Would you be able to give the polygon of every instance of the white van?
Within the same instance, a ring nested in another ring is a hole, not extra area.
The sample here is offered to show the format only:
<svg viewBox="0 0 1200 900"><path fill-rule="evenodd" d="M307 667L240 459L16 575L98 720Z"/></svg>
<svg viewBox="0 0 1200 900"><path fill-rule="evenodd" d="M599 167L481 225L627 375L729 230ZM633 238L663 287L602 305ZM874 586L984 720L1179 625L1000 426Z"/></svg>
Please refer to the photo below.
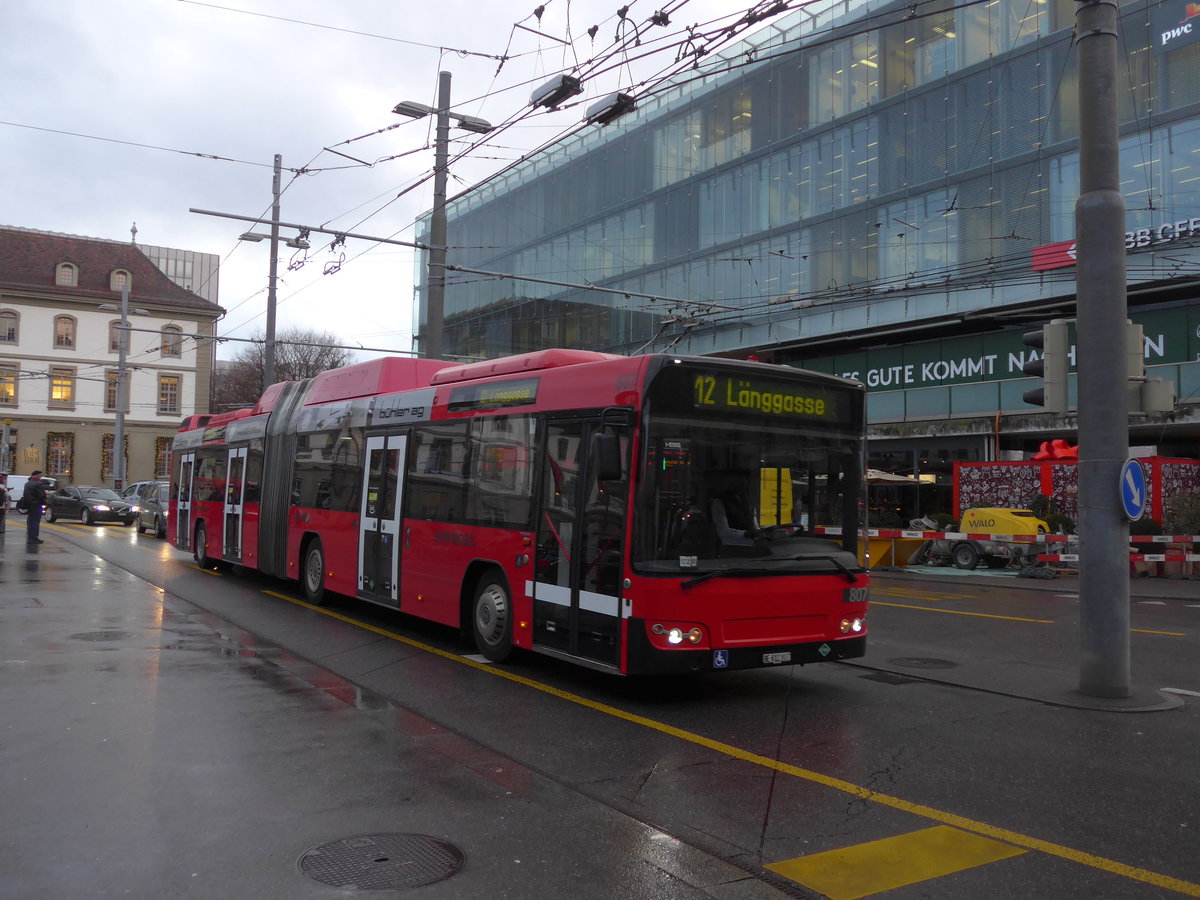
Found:
<svg viewBox="0 0 1200 900"><path fill-rule="evenodd" d="M6 480L6 485L8 492L8 510L15 510L18 501L23 494L25 486L30 476L9 474ZM53 491L56 487L56 479L45 476L40 476L41 480L45 486L47 491Z"/></svg>

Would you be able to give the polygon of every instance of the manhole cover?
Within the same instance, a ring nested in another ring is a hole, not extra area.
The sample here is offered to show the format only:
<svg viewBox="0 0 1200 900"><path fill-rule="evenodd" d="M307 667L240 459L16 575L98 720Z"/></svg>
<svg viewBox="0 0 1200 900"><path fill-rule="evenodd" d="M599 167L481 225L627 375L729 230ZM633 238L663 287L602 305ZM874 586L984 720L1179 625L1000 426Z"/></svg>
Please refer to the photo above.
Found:
<svg viewBox="0 0 1200 900"><path fill-rule="evenodd" d="M950 660L935 658L907 657L890 659L891 664L905 668L922 669L944 669L955 668L958 664Z"/></svg>
<svg viewBox="0 0 1200 900"><path fill-rule="evenodd" d="M456 873L465 862L465 854L456 846L426 835L385 833L359 836L332 841L315 847L305 852L297 863L301 873L321 883L345 889L365 891L381 891L420 887L440 881Z"/></svg>
<svg viewBox="0 0 1200 900"><path fill-rule="evenodd" d="M122 631L110 630L98 631L82 633L71 635L69 639L85 641L113 641L124 640L133 637L132 633Z"/></svg>

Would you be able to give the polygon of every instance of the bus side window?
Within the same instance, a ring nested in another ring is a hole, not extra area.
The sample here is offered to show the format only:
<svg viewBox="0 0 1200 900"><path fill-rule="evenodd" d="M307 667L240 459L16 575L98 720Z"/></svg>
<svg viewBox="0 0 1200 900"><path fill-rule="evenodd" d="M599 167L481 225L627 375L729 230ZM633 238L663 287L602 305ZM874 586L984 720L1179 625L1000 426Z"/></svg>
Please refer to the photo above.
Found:
<svg viewBox="0 0 1200 900"><path fill-rule="evenodd" d="M414 428L411 434L409 473L409 484L405 494L405 515L412 518L448 522L461 522L465 520L468 501L468 430L470 423L466 420L446 423L431 423Z"/></svg>

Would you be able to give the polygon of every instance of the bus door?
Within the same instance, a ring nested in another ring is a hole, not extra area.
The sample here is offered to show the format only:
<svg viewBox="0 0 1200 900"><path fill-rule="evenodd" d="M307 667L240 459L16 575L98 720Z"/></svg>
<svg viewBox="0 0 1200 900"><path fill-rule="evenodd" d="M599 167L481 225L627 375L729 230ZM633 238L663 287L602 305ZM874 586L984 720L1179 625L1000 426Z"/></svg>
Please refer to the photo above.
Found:
<svg viewBox="0 0 1200 900"><path fill-rule="evenodd" d="M620 663L621 595L628 467L621 482L600 482L596 477L591 439L600 424L590 421L548 421L541 465L541 485L533 592L534 644L538 646L612 666ZM608 426L620 436L623 456L627 461L628 429L624 426Z"/></svg>
<svg viewBox="0 0 1200 900"><path fill-rule="evenodd" d="M402 511L403 467L405 463L407 435L372 436L367 439L363 492L361 500L358 572L358 586L360 595L399 607L399 563L400 543L398 539Z"/></svg>
<svg viewBox="0 0 1200 900"><path fill-rule="evenodd" d="M227 478L224 512L224 540L223 559L233 562L240 562L242 553L243 509L245 486L246 462L247 447L229 449L227 460Z"/></svg>
<svg viewBox="0 0 1200 900"><path fill-rule="evenodd" d="M195 452L187 452L179 455L178 494L175 513L176 545L180 550L190 550L192 542L191 509L191 501L193 490L193 477L195 466Z"/></svg>

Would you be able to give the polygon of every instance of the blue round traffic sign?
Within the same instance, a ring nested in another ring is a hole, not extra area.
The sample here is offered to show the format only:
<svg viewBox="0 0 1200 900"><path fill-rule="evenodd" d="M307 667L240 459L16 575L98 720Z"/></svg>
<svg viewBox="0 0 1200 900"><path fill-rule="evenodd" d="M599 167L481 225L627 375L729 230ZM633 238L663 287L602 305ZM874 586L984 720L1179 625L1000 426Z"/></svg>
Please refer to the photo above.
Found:
<svg viewBox="0 0 1200 900"><path fill-rule="evenodd" d="M1141 518L1145 511L1147 499L1146 481L1144 470L1138 460L1130 458L1126 460L1122 468L1120 478L1120 494L1122 506L1127 517L1130 521L1135 521Z"/></svg>

